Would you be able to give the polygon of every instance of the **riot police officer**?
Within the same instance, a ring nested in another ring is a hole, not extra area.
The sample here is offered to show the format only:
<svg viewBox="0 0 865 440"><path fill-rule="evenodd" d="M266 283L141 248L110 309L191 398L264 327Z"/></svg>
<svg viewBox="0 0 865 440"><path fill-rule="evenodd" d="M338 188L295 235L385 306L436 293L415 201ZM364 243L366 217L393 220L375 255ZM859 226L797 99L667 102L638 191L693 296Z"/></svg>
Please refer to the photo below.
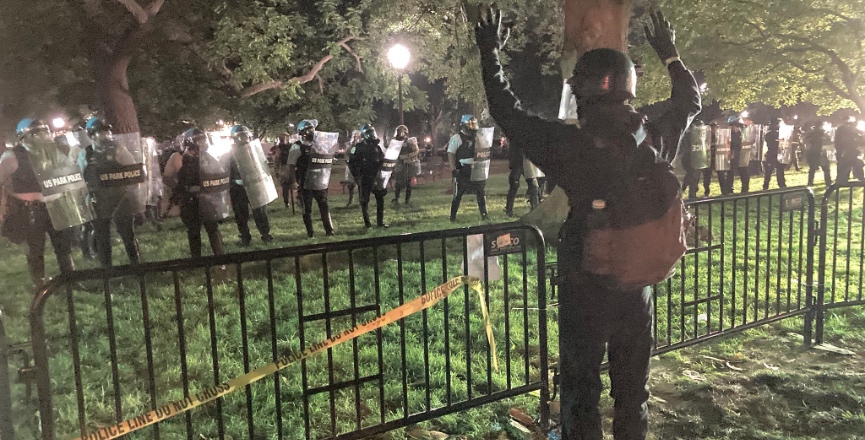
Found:
<svg viewBox="0 0 865 440"><path fill-rule="evenodd" d="M71 248L74 237L74 227L92 219L93 214L86 202L87 195L78 166L59 151L51 138L49 128L44 122L29 117L19 121L16 130L17 141L13 149L5 151L0 159L0 184L9 196L6 215L1 234L14 243L27 245L27 263L31 279L35 287L42 286L45 277L44 256L45 234L49 236L61 273L68 273L74 270ZM48 188L42 182L53 177L71 177L62 184Z"/></svg>
<svg viewBox="0 0 865 440"><path fill-rule="evenodd" d="M535 175L531 175L532 172L538 173L535 166L525 158L521 147L512 143L508 143L508 155L510 172L509 175L509 190L506 199L505 212L506 216L513 217L513 209L516 196L520 183L520 179L524 174L527 185L527 194L531 209L534 209L540 203L541 191L538 184L538 179ZM529 168L529 173L526 172L526 168Z"/></svg>
<svg viewBox="0 0 865 440"><path fill-rule="evenodd" d="M780 146L780 139L779 124L780 120L776 119L771 122L765 137L766 149L766 154L764 160L764 167L765 165L763 188L765 190L769 189L769 184L773 172L776 172L777 181L779 188L785 188L786 186L784 171L785 167L779 160Z"/></svg>
<svg viewBox="0 0 865 440"><path fill-rule="evenodd" d="M447 147L448 159L452 172L452 176L455 182L455 188L451 206L450 221L455 223L457 214L463 195L470 191L475 194L482 220L488 220L485 191L486 176L479 176L474 167L478 154L483 154L482 147L478 145L479 141L478 132L479 127L477 119L471 115L463 115L460 121L460 131L451 138ZM489 145L485 148L487 172L489 163Z"/></svg>
<svg viewBox="0 0 865 440"><path fill-rule="evenodd" d="M303 219L309 238L314 236L311 211L313 199L317 202L325 231L327 236L334 236L334 229L329 210L328 195L329 178L336 146L316 142L316 128L319 123L315 120L304 120L297 124L297 129L300 139L293 144L290 150L288 162L290 169L292 188L300 187L301 200L304 206Z"/></svg>
<svg viewBox="0 0 865 440"><path fill-rule="evenodd" d="M686 172L683 181L683 191L687 190L689 199L696 199L699 181L701 176L709 166L709 147L711 140L711 134L708 126L704 125L702 120L696 119L683 140L683 148L680 149L681 162ZM704 184L704 191L708 196L708 184ZM708 177L711 178L711 169Z"/></svg>
<svg viewBox="0 0 865 440"><path fill-rule="evenodd" d="M288 209L291 198L291 181L288 164L288 157L291 146L290 137L288 133L283 133L279 136L277 145L274 147L275 153L275 158L276 173L279 179L281 186L284 205Z"/></svg>
<svg viewBox="0 0 865 440"><path fill-rule="evenodd" d="M268 243L273 242L273 237L270 233L270 225L267 213L267 204L277 198L276 191L260 142L253 138L252 132L246 127L242 125L234 125L230 133L233 141L229 159L231 179L229 187L229 193L237 227L241 246L248 246L251 242L251 234L248 226L250 209L251 207L254 222L263 242Z"/></svg>
<svg viewBox="0 0 865 440"><path fill-rule="evenodd" d="M97 218L93 222L94 238L98 259L102 267L112 267L112 252L110 227L113 222L125 248L130 264L138 264L140 260L139 247L135 232L135 216L144 213L146 192L143 183L145 177L139 139L134 136L131 141L124 145L115 138L111 126L99 117L92 117L87 122L85 128L92 144L85 148L83 174L94 203Z"/></svg>
<svg viewBox="0 0 865 440"><path fill-rule="evenodd" d="M808 180L808 186L813 186L816 173L818 169L822 169L824 180L824 184L828 187L832 185L830 164L827 152L823 150L825 134L819 122L815 122L811 128L804 136L806 161L809 165Z"/></svg>
<svg viewBox="0 0 865 440"><path fill-rule="evenodd" d="M646 27L647 39L669 71L673 88L668 109L659 119L648 123L629 103L635 96L637 79L634 64L626 54L612 49L594 49L580 56L569 82L578 106L579 126L541 119L525 112L511 90L497 57L509 31L501 25L501 13L491 10L489 16L476 26L476 37L481 56L482 75L491 115L513 144L521 145L527 157L556 182L568 196L571 211L561 231L558 260L560 273L563 277L559 315L562 439L603 439L602 424L598 405L602 388L600 368L605 352L609 351L611 392L615 401L614 436L618 439L645 439L648 430L647 413L649 359L653 343L651 288L620 291L606 286L602 277L586 270L583 265L583 245L590 223L590 215L620 182L631 177L630 173L655 165L659 170L675 157L683 133L701 108L699 88L693 76L679 58L670 25L659 12L652 14L653 28ZM654 153L649 144L659 148L660 154Z"/></svg>
<svg viewBox="0 0 865 440"><path fill-rule="evenodd" d="M384 216L385 198L387 190L378 178L384 163L384 152L381 146L381 141L377 136L375 129L371 124L363 124L360 128L362 140L350 150L348 164L358 185L359 201L365 227L369 228L372 226L369 215L368 208L371 193L376 198L376 225L381 228L389 227L384 222Z"/></svg>
<svg viewBox="0 0 865 440"><path fill-rule="evenodd" d="M835 146L837 154L837 174L836 178L839 183L844 183L848 181L851 171L855 178L861 181L865 181L865 170L863 170L863 162L859 157L860 149L863 145L863 137L861 133L857 131L852 121L848 120L837 128L835 134Z"/></svg>
<svg viewBox="0 0 865 440"><path fill-rule="evenodd" d="M183 152L175 152L167 161L163 175L163 180L172 190L172 203L180 205L180 214L181 220L186 228L191 257L200 258L202 254L202 244L201 229L203 225L208 237L213 255L224 255L223 241L218 227L220 221L228 217L229 196L228 191L230 176L224 164L210 154L211 144L207 134L198 128L194 127L187 130L183 136Z"/></svg>
<svg viewBox="0 0 865 440"><path fill-rule="evenodd" d="M731 167L728 176L728 189L732 192L733 181L737 173L739 175L741 186L741 193L749 193L750 171L749 172L750 163L750 145L746 148L743 144L743 136L744 122L740 116L732 116L727 120L731 130L730 145L732 154Z"/></svg>
<svg viewBox="0 0 865 440"><path fill-rule="evenodd" d="M404 141L394 171L394 196L393 203L398 205L401 191L405 190L405 199L404 204L408 205L410 201L412 190L412 180L420 174L420 160L419 155L420 151L416 137L408 138L408 127L401 125L396 128L395 139Z"/></svg>

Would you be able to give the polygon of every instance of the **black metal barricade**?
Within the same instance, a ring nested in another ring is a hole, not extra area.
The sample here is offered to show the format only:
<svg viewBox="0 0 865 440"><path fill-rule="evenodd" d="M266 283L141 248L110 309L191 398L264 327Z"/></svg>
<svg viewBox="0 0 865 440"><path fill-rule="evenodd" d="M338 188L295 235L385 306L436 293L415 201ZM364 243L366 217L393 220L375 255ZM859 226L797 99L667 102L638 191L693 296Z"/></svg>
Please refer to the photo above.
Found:
<svg viewBox="0 0 865 440"><path fill-rule="evenodd" d="M815 305L816 311L815 342L819 344L824 342L824 312L828 309L865 304L863 293L863 256L865 256L865 240L862 235L865 228L865 216L863 216L863 204L865 204L865 182L849 182L842 185L834 184L828 188L822 199L821 213L817 236L820 246L818 267L817 296Z"/></svg>
<svg viewBox="0 0 865 440"><path fill-rule="evenodd" d="M689 243L692 247L682 259L673 277L654 287L656 354L695 344L707 339L809 312L812 301L813 246L808 245L813 228L815 208L813 192L807 188L790 188L771 191L689 201L688 205L695 218L692 230L688 234ZM806 329L805 341L809 340L810 330Z"/></svg>
<svg viewBox="0 0 865 440"><path fill-rule="evenodd" d="M542 425L548 420L545 246L539 230L515 223L321 244L101 270L84 270L54 280L35 297L30 316L43 439L70 438L109 426L220 383L330 337L415 298L454 277L466 273L480 276L498 350L490 350L477 294L465 286L439 304L305 360L213 402L138 431L132 438L174 439L225 438L360 438L513 397L539 414ZM526 393L540 391L540 400Z"/></svg>
<svg viewBox="0 0 865 440"><path fill-rule="evenodd" d="M11 387L9 373L9 364L8 353L9 345L3 321L4 317L2 311L0 311L0 408L6 408L0 412L0 440L14 440L14 429L12 417L12 406Z"/></svg>

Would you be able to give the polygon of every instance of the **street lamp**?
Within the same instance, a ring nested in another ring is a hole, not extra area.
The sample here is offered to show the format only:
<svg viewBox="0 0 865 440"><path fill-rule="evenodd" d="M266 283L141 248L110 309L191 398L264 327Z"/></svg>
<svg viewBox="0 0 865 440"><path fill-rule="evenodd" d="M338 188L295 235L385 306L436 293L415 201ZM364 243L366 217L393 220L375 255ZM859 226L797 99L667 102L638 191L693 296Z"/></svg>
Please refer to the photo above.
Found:
<svg viewBox="0 0 865 440"><path fill-rule="evenodd" d="M402 79L404 71L410 60L411 55L407 47L401 44L397 43L388 50L387 56L390 63L398 72L398 106L400 117L400 124L404 126L404 119L402 101Z"/></svg>
<svg viewBox="0 0 865 440"><path fill-rule="evenodd" d="M52 119L52 126L56 129L60 129L66 126L66 122L63 118L59 117L56 117Z"/></svg>

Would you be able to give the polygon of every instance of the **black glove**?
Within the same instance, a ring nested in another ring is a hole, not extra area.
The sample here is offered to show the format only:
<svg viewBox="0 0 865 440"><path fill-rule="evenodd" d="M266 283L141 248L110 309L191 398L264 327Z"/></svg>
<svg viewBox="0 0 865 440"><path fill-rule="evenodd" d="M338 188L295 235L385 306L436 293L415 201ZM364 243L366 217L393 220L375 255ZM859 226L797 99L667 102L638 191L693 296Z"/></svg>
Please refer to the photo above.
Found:
<svg viewBox="0 0 865 440"><path fill-rule="evenodd" d="M475 29L476 41L478 46L482 52L486 51L490 52L504 47L510 34L510 30L507 26L503 26L501 22L501 11L498 9L489 8L486 14L481 14L480 22L476 24Z"/></svg>
<svg viewBox="0 0 865 440"><path fill-rule="evenodd" d="M643 27L649 43L658 55L661 60L665 61L671 58L679 56L675 44L675 32L671 27L670 23L664 17L661 11L653 11L650 15L652 23L652 27L647 25Z"/></svg>

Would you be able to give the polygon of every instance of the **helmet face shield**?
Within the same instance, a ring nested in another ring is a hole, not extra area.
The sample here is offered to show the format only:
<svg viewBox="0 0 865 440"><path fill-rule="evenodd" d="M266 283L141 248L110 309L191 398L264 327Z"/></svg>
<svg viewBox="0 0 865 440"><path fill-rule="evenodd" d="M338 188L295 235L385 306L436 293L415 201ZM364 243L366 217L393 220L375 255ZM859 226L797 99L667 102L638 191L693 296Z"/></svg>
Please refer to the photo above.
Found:
<svg viewBox="0 0 865 440"><path fill-rule="evenodd" d="M234 141L239 145L243 145L248 143L252 141L254 137L251 131L246 127L241 125L237 125L232 128L231 132L231 136Z"/></svg>
<svg viewBox="0 0 865 440"><path fill-rule="evenodd" d="M405 125L401 125L396 128L395 133L395 138L399 140L404 140L407 138L409 130L408 129Z"/></svg>
<svg viewBox="0 0 865 440"><path fill-rule="evenodd" d="M361 126L360 132L361 130L361 135L364 140L373 140L377 139L377 134L375 128L369 124L365 124Z"/></svg>
<svg viewBox="0 0 865 440"><path fill-rule="evenodd" d="M318 121L313 119L314 120L304 120L297 124L297 129L298 133L303 140L310 141L314 140L314 135L316 128L318 124Z"/></svg>

